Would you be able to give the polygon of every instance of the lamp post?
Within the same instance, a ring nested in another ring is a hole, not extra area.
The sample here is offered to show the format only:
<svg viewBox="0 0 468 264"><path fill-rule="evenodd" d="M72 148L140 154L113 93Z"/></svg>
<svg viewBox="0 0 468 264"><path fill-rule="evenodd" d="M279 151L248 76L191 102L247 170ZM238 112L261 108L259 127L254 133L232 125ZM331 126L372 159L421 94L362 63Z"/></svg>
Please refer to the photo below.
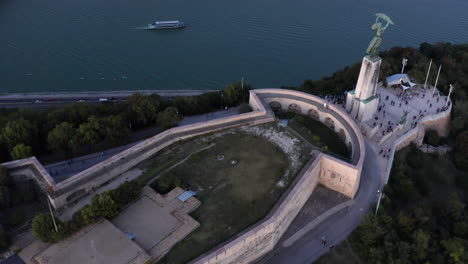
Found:
<svg viewBox="0 0 468 264"><path fill-rule="evenodd" d="M435 88L436 89L440 73L441 69L441 64L439 67L438 74L437 75L435 84L433 89L433 93L432 94L436 93L435 92Z"/></svg>
<svg viewBox="0 0 468 264"><path fill-rule="evenodd" d="M382 191L381 193L378 189L377 191L379 195L378 201L375 212L375 217L377 214L378 210L382 196Z"/></svg>
<svg viewBox="0 0 468 264"><path fill-rule="evenodd" d="M424 89L426 89L428 79L432 63L432 58L430 62L430 63L426 77L425 84L424 85Z"/></svg>
<svg viewBox="0 0 468 264"><path fill-rule="evenodd" d="M453 88L452 84L449 84L450 89L449 87L449 93L447 98L446 107L447 107L450 100L451 93L453 92Z"/></svg>
<svg viewBox="0 0 468 264"><path fill-rule="evenodd" d="M56 224L54 216L50 202L48 197L46 197L48 204L51 216L54 226L56 232L58 232L58 228Z"/></svg>
<svg viewBox="0 0 468 264"><path fill-rule="evenodd" d="M403 74L404 70L404 69L407 64L408 59L407 58L403 58L402 61L402 69L401 74Z"/></svg>

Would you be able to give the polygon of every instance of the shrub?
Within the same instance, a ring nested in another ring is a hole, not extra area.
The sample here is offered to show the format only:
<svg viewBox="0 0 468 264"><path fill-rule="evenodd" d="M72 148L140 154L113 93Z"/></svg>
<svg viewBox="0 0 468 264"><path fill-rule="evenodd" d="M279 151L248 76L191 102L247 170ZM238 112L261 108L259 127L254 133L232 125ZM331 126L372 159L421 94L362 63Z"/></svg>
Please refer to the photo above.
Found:
<svg viewBox="0 0 468 264"><path fill-rule="evenodd" d="M132 182L127 182L121 185L117 188L112 191L111 190L111 194L112 200L114 200L120 208L121 208L128 204L132 201L139 197L140 193L141 193L142 185L140 182L136 181L130 181Z"/></svg>
<svg viewBox="0 0 468 264"><path fill-rule="evenodd" d="M168 176L162 176L157 180L155 185L153 187L158 193L165 194L169 192L176 187L180 187L182 188L186 187L185 184L180 177Z"/></svg>
<svg viewBox="0 0 468 264"><path fill-rule="evenodd" d="M64 225L57 219L55 220L58 227L58 232L56 232L52 219L50 214L46 213L40 213L34 217L32 224L32 230L35 236L45 242L53 243L57 242L66 236L64 229L60 228Z"/></svg>

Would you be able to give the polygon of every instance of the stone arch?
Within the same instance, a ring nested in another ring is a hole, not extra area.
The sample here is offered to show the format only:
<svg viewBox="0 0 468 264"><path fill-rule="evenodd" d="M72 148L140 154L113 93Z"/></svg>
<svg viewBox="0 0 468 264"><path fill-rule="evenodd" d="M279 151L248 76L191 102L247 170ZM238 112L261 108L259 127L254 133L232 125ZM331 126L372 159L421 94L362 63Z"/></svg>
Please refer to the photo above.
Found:
<svg viewBox="0 0 468 264"><path fill-rule="evenodd" d="M277 110L281 110L282 108L281 104L280 103L276 101L273 101L269 103L269 105L273 111L274 110L277 111Z"/></svg>
<svg viewBox="0 0 468 264"><path fill-rule="evenodd" d="M345 132L343 128L340 128L338 132L338 135L340 139L344 142L346 142L346 136Z"/></svg>
<svg viewBox="0 0 468 264"><path fill-rule="evenodd" d="M84 189L80 189L67 196L66 201L69 202L75 200L75 199L85 195L86 194L86 190Z"/></svg>
<svg viewBox="0 0 468 264"><path fill-rule="evenodd" d="M316 120L320 120L320 115L318 111L314 109L309 109L307 113L308 116Z"/></svg>
<svg viewBox="0 0 468 264"><path fill-rule="evenodd" d="M326 117L325 120L325 122L324 122L326 126L334 130L335 129L335 125L333 120L329 117Z"/></svg>
<svg viewBox="0 0 468 264"><path fill-rule="evenodd" d="M288 108L288 112L292 112L300 114L302 113L302 110L300 106L294 103L290 104Z"/></svg>

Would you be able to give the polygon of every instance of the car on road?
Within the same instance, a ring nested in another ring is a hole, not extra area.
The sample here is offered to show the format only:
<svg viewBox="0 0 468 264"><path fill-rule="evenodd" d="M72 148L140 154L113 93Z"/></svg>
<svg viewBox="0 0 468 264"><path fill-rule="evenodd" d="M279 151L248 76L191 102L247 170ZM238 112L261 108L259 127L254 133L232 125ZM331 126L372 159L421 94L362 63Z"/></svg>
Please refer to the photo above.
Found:
<svg viewBox="0 0 468 264"><path fill-rule="evenodd" d="M100 97L99 102L106 102L109 100L106 98L101 98Z"/></svg>
<svg viewBox="0 0 468 264"><path fill-rule="evenodd" d="M78 99L77 102L85 102L85 99Z"/></svg>
<svg viewBox="0 0 468 264"><path fill-rule="evenodd" d="M42 103L44 101L37 99L39 100L35 100L34 103Z"/></svg>

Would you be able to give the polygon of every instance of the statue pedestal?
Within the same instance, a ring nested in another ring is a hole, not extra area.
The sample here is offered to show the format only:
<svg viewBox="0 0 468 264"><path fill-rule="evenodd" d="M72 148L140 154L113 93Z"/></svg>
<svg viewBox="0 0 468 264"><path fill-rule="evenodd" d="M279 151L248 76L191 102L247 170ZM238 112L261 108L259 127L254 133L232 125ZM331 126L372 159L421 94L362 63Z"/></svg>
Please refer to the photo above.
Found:
<svg viewBox="0 0 468 264"><path fill-rule="evenodd" d="M377 110L379 99L376 95L377 85L380 70L381 58L377 56L365 56L363 59L357 84L355 90L348 92L346 103L346 110L351 113L351 116L359 121L364 122L372 118Z"/></svg>

